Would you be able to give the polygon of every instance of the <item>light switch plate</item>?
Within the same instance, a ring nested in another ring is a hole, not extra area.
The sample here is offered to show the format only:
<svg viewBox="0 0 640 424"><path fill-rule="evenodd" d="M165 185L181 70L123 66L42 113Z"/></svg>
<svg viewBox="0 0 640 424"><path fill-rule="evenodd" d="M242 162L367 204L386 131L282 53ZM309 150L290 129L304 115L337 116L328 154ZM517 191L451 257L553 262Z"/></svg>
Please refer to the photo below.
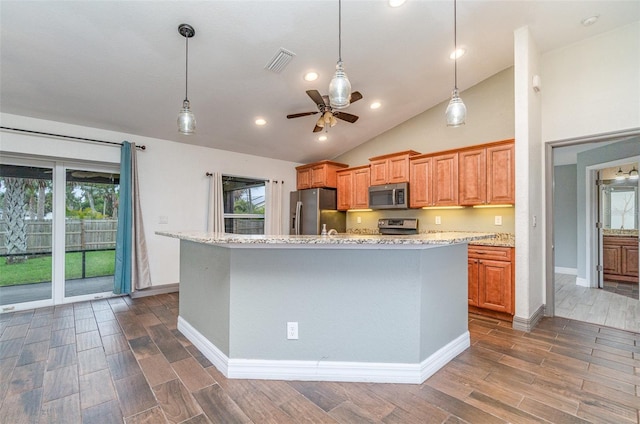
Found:
<svg viewBox="0 0 640 424"><path fill-rule="evenodd" d="M435 224L437 225L441 225L441 216L436 216L435 219Z"/></svg>
<svg viewBox="0 0 640 424"><path fill-rule="evenodd" d="M495 216L494 219L494 224L497 226L501 226L502 224L502 216Z"/></svg>

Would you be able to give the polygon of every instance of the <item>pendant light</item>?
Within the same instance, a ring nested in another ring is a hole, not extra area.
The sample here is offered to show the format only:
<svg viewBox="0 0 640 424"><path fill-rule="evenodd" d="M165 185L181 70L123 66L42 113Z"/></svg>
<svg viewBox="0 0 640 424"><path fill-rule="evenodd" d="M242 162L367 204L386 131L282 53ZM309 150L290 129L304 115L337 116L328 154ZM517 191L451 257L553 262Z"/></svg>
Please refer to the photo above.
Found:
<svg viewBox="0 0 640 424"><path fill-rule="evenodd" d="M181 134L190 135L195 132L196 122L195 117L190 108L190 103L187 96L188 80L188 39L195 35L195 31L193 27L187 24L181 24L178 28L179 33L185 38L186 42L185 80L185 98L183 102L183 106L178 115L177 124L178 122L178 130Z"/></svg>
<svg viewBox="0 0 640 424"><path fill-rule="evenodd" d="M629 178L632 180L637 180L639 179L639 175L638 171L634 165L632 169L629 173Z"/></svg>
<svg viewBox="0 0 640 424"><path fill-rule="evenodd" d="M336 68L336 72L329 86L329 100L330 106L334 109L344 109L350 105L351 93L351 85L345 72L344 71L341 53L341 0L339 0L339 56Z"/></svg>
<svg viewBox="0 0 640 424"><path fill-rule="evenodd" d="M615 180L617 181L621 181L626 179L625 174L622 170L620 166L619 169L615 174Z"/></svg>
<svg viewBox="0 0 640 424"><path fill-rule="evenodd" d="M445 113L447 121L447 126L457 127L465 124L466 116L466 107L459 96L457 84L457 54L454 57L454 89L452 93L451 99L448 105ZM456 0L454 0L454 51L457 51L457 7Z"/></svg>

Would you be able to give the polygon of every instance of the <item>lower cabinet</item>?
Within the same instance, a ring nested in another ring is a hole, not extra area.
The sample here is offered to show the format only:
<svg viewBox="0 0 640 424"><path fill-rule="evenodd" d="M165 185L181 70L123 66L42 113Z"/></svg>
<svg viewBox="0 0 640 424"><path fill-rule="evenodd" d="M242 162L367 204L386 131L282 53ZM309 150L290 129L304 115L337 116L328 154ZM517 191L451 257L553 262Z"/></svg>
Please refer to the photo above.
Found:
<svg viewBox="0 0 640 424"><path fill-rule="evenodd" d="M515 310L514 267L513 263L514 259L513 248L509 247L502 247L469 245L468 252L468 299L470 311L503 319L511 320Z"/></svg>
<svg viewBox="0 0 640 424"><path fill-rule="evenodd" d="M639 273L638 258L639 252L638 238L629 236L603 236L603 265L604 279L608 281L620 281L638 283Z"/></svg>

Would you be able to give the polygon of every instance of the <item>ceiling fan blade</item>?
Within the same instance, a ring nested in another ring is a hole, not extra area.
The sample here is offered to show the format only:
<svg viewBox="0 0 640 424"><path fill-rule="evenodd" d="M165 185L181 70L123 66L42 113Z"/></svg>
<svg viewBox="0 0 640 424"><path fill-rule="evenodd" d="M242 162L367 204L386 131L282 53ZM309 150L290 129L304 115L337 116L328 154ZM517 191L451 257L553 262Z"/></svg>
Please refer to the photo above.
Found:
<svg viewBox="0 0 640 424"><path fill-rule="evenodd" d="M316 125L313 130L314 133L319 132L320 132L324 129L323 128Z"/></svg>
<svg viewBox="0 0 640 424"><path fill-rule="evenodd" d="M363 98L362 94L358 91L355 91L351 93L351 97L350 102L351 103L355 102Z"/></svg>
<svg viewBox="0 0 640 424"><path fill-rule="evenodd" d="M287 115L288 120L289 119L301 117L306 116L313 115L318 113L318 111L313 111L315 112L309 112L299 113Z"/></svg>
<svg viewBox="0 0 640 424"><path fill-rule="evenodd" d="M314 101L316 105L320 106L321 105L325 105L325 102L321 94L316 90L307 90L306 92L310 98Z"/></svg>
<svg viewBox="0 0 640 424"><path fill-rule="evenodd" d="M359 116L343 112L336 112L334 116L337 118L351 123L355 123L359 118Z"/></svg>

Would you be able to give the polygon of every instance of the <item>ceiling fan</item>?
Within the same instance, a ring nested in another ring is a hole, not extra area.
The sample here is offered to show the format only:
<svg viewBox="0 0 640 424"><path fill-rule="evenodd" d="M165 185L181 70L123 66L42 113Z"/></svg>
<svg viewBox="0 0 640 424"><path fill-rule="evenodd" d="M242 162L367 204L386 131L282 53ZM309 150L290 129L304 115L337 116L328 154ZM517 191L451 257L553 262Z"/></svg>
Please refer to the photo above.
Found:
<svg viewBox="0 0 640 424"><path fill-rule="evenodd" d="M341 111L333 110L329 103L328 95L323 96L316 90L307 90L306 93L315 103L318 109L318 111L299 113L287 115L288 119L296 118L321 113L320 117L316 122L313 132L317 132L322 131L323 128L333 127L337 122L336 118L352 123L356 122L359 118L358 116ZM351 95L350 104L363 98L360 92L354 91Z"/></svg>

